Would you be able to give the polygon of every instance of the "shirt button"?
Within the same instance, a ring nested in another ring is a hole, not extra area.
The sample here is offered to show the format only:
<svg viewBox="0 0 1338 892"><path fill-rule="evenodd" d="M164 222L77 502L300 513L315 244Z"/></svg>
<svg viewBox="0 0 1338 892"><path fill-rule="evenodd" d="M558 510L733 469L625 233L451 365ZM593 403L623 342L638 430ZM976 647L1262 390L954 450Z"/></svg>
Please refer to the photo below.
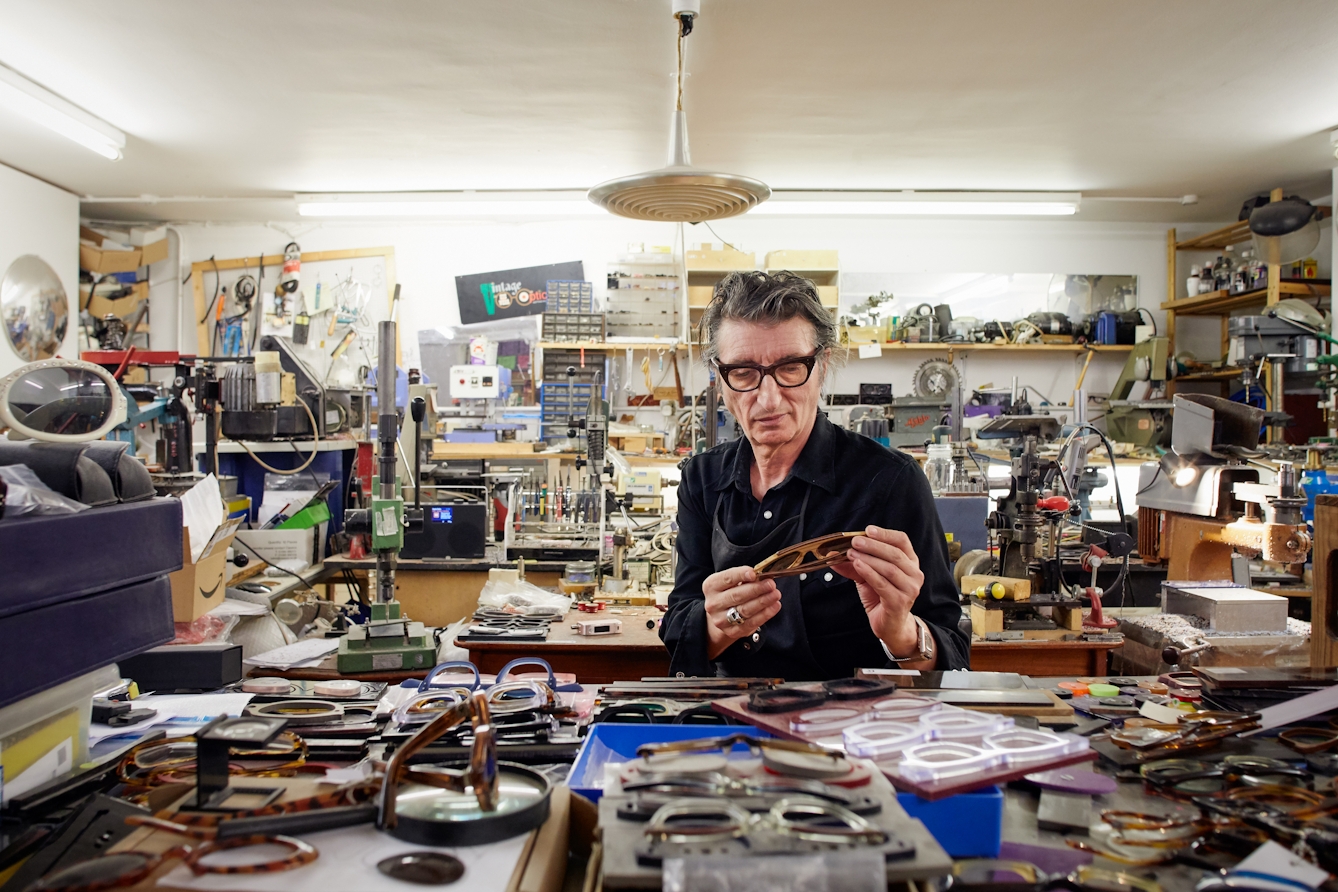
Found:
<svg viewBox="0 0 1338 892"><path fill-rule="evenodd" d="M766 510L763 514L765 519L771 519L773 515L771 510Z"/></svg>
<svg viewBox="0 0 1338 892"><path fill-rule="evenodd" d="M800 575L799 573L799 578L802 582L803 581L807 579L807 574L805 573L801 573Z"/></svg>
<svg viewBox="0 0 1338 892"><path fill-rule="evenodd" d="M830 572L824 573L824 580L828 582L832 581L834 575Z"/></svg>

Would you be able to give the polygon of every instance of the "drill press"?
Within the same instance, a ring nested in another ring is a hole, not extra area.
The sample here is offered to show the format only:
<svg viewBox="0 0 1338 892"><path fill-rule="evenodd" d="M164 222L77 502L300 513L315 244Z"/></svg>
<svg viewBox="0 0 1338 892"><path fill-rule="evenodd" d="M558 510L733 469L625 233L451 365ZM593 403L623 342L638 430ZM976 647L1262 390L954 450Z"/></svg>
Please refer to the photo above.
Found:
<svg viewBox="0 0 1338 892"><path fill-rule="evenodd" d="M396 443L399 424L396 409L396 323L383 320L378 328L378 482L373 491L370 509L345 512L346 529L352 534L370 534L376 557L376 595L367 624L351 626L339 646L337 665L340 673L429 668L436 663L436 650L432 636L421 622L408 621L395 597L395 572L398 553L402 547L406 529L422 529L421 507L406 509L396 466ZM415 411L421 412L421 400Z"/></svg>

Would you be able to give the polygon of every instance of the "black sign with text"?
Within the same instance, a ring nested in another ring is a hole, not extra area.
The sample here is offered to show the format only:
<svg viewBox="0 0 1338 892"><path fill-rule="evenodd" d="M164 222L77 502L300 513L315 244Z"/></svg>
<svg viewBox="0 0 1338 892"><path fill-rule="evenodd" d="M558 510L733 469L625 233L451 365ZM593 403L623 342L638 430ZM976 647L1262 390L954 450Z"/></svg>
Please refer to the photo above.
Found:
<svg viewBox="0 0 1338 892"><path fill-rule="evenodd" d="M471 324L543 313L547 307L547 283L551 280L584 280L583 262L577 261L467 275L455 277L461 324Z"/></svg>

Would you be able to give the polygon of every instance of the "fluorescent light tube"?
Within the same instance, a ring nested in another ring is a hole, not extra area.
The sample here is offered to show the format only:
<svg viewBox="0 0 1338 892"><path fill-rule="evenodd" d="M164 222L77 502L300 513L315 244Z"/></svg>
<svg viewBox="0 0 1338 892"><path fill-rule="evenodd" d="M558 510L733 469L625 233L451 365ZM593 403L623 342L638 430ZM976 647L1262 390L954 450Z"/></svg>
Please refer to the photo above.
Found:
<svg viewBox="0 0 1338 892"><path fill-rule="evenodd" d="M589 202L583 193L555 193L514 192L510 193L418 193L308 194L296 196L299 216L332 218L363 217L444 217L476 218L605 216L606 212Z"/></svg>
<svg viewBox="0 0 1338 892"><path fill-rule="evenodd" d="M111 160L120 160L126 141L124 133L7 67L0 65L0 104Z"/></svg>
<svg viewBox="0 0 1338 892"><path fill-rule="evenodd" d="M752 216L1061 216L1076 214L1081 202L1081 193L1039 193L869 192L826 192L796 193L774 192L772 199L747 212Z"/></svg>

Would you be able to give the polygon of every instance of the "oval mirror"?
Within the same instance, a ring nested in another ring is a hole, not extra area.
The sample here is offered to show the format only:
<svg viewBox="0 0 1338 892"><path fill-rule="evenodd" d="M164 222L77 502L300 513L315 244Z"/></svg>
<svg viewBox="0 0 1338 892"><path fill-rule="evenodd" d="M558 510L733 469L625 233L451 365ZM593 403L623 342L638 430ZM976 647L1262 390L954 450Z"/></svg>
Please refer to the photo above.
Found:
<svg viewBox="0 0 1338 892"><path fill-rule="evenodd" d="M0 285L0 316L3 316L5 332L16 353L27 362L51 358L59 351L66 335L69 318L69 306L64 288L54 270L37 255L22 255L11 263Z"/></svg>
<svg viewBox="0 0 1338 892"><path fill-rule="evenodd" d="M46 439L50 436L86 439L101 435L115 419L118 393L108 384L110 376L86 367L79 366L51 365L23 370L11 377L3 395L5 420L25 434Z"/></svg>

